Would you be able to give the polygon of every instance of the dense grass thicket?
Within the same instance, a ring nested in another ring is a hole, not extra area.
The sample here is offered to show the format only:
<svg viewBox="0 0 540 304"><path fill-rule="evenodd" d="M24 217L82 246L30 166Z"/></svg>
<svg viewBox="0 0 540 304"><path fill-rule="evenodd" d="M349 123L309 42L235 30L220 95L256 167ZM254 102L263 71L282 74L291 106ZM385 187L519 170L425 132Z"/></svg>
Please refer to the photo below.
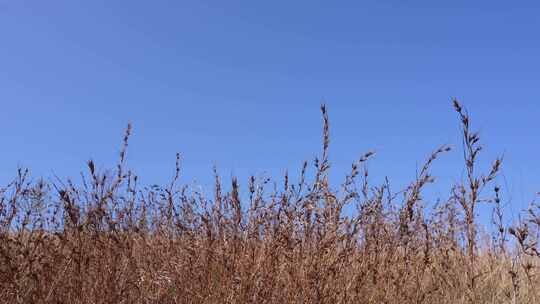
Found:
<svg viewBox="0 0 540 304"><path fill-rule="evenodd" d="M326 108L322 106L323 124L323 148L320 157L311 164L305 163L298 180L290 180L288 175L273 182L252 177L242 185L234 178L231 185L223 185L216 172L213 196L204 195L193 188L177 183L182 170L178 154L174 177L168 185L147 187L140 186L136 175L125 167L125 157L131 126L126 132L117 167L108 171L98 171L93 161L89 161L80 181L61 180L49 182L30 178L27 170L21 169L12 183L0 189L0 303L401 303L540 303L539 254L536 247L540 218L533 203L529 212L520 216L522 221L505 226L500 188L494 183L502 161L496 158L485 173L476 167L478 155L482 153L478 134L471 130L469 115L457 102L453 102L462 128L465 175L459 183L448 189L449 197L431 201L422 196L424 188L435 181L429 169L440 155L451 150L444 145L432 153L409 186L400 191L393 191L388 182L372 186L365 164L374 153L368 152L355 161L340 187L331 187L328 175L329 122ZM494 231L484 232L477 218L480 204L492 207Z"/></svg>

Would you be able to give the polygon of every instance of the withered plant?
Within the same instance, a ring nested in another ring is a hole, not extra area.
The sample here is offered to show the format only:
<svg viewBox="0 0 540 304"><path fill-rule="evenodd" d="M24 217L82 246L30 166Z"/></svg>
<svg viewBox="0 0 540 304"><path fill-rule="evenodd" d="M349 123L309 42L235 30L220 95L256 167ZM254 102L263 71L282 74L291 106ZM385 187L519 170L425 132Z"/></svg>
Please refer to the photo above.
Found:
<svg viewBox="0 0 540 304"><path fill-rule="evenodd" d="M180 184L182 156L177 154L171 182L164 185L140 186L138 175L126 167L127 148L132 129L129 124L124 137L117 166L111 170L100 169L92 159L79 180L33 180L27 170L20 169L12 182L0 189L0 303L407 303L539 303L537 269L538 260L537 237L540 226L539 207L533 204L525 219L511 227L505 225L503 196L499 186L494 184L502 160L497 158L485 175L478 169L479 135L471 130L470 116L458 102L453 103L460 120L463 140L464 177L450 190L447 198L432 198L423 191L437 180L431 172L432 164L451 149L449 145L440 146L429 155L411 183L403 189L394 192L388 177L382 184L372 184L366 164L373 158L374 152L361 153L342 182L330 180L330 130L329 115L325 105L321 107L323 120L322 153L312 163L304 162L297 181L292 181L287 173L280 181L252 176L244 183L235 178L226 186L215 169L213 194L209 196L196 188ZM494 229L490 237L482 232L477 213L479 203L493 206ZM488 186L496 192L484 191Z"/></svg>

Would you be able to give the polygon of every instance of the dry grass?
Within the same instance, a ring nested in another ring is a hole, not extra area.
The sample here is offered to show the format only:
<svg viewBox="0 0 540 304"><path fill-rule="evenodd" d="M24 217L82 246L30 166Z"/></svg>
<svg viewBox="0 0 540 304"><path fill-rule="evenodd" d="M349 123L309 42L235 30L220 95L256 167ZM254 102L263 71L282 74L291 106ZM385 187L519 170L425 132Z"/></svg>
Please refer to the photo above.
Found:
<svg viewBox="0 0 540 304"><path fill-rule="evenodd" d="M463 181L452 188L450 197L435 204L423 198L423 189L435 179L429 174L432 163L451 148L443 146L433 152L410 185L401 191L392 192L389 183L371 185L365 164L373 153L366 153L353 163L350 173L338 189L333 189L328 179L329 125L327 111L323 105L323 150L320 158L316 160L313 178L307 179L308 163L304 165L298 181L292 183L286 175L278 187L267 180L248 179L246 195L240 195L238 180L233 180L231 187L224 187L216 172L214 196L208 198L189 187L178 185L181 159L178 155L174 179L166 186L140 187L133 173L125 168L124 159L131 127L127 129L118 165L113 172L98 172L91 160L81 182L61 181L50 183L30 180L27 170L19 170L16 180L0 190L0 302L9 303L402 303L540 303L536 236L540 222L534 205L523 223L511 228L504 225L499 188L493 183L502 162L498 158L484 175L475 167L480 150L478 134L471 131L469 114L455 101L463 133L463 146L466 175ZM478 204L488 204L493 207L495 230L489 235L481 233L476 216ZM356 212L343 212L352 207Z"/></svg>

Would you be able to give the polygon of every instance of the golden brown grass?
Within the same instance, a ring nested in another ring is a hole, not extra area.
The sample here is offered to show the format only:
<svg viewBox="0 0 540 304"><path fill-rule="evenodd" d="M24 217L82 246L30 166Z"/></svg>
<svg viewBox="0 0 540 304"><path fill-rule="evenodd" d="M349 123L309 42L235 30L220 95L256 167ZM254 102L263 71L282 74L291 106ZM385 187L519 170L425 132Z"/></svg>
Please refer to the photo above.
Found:
<svg viewBox="0 0 540 304"><path fill-rule="evenodd" d="M127 129L118 165L113 172L98 172L91 160L80 183L31 181L26 170L19 170L16 180L0 190L0 302L5 303L403 303L540 303L536 235L540 220L532 208L523 223L510 228L504 225L499 188L493 183L502 161L498 158L484 175L476 167L480 147L478 134L471 131L469 115L457 102L453 102L462 126L466 178L451 189L449 198L433 203L422 196L423 189L435 180L430 173L432 162L451 149L444 145L433 152L410 185L401 191L393 192L388 182L371 186L365 164L374 153L365 153L351 166L351 171L339 187L334 190L328 179L329 124L327 111L323 105L323 150L320 158L316 160L313 178L307 179L308 163L304 165L298 181L292 183L286 175L278 185L251 177L246 185L247 195L241 195L239 182L234 178L230 187L225 187L215 172L215 193L210 199L190 187L179 185L180 159L178 155L174 178L168 186L139 187L137 176L125 169L124 160L131 127ZM476 213L479 203L493 206L496 231L481 234ZM352 207L354 212L343 211Z"/></svg>

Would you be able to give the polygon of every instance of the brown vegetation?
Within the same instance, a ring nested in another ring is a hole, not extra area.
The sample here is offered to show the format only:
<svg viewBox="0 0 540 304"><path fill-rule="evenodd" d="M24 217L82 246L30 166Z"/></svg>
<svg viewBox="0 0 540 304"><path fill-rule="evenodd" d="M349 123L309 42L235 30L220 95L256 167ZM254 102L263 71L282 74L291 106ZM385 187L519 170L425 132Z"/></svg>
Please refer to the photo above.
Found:
<svg viewBox="0 0 540 304"><path fill-rule="evenodd" d="M179 185L180 159L178 154L174 178L169 185L140 188L137 176L125 168L124 159L131 128L127 129L118 167L112 172L98 172L93 161L89 161L81 182L65 181L54 182L30 181L27 170L19 170L16 180L0 190L0 302L6 303L403 303L540 303L540 292L537 265L540 254L537 250L536 236L540 222L534 205L522 223L510 228L505 226L499 187L493 183L502 161L498 158L483 175L477 167L477 157L481 150L478 133L471 131L469 115L458 103L453 102L462 126L465 169L465 179L451 189L449 198L433 203L422 198L423 189L435 180L430 173L432 163L451 148L443 146L433 152L410 185L401 191L393 192L388 181L380 185L371 185L365 164L373 153L366 153L355 162L339 189L334 190L328 179L329 122L326 108L322 107L324 126L322 156L316 160L313 178L307 178L308 164L304 164L298 181L292 183L287 175L279 185L251 177L246 186L246 195L241 195L239 182L234 178L227 191L215 172L215 193L210 199L190 187ZM481 232L476 213L479 203L493 206L496 231L489 234Z"/></svg>

